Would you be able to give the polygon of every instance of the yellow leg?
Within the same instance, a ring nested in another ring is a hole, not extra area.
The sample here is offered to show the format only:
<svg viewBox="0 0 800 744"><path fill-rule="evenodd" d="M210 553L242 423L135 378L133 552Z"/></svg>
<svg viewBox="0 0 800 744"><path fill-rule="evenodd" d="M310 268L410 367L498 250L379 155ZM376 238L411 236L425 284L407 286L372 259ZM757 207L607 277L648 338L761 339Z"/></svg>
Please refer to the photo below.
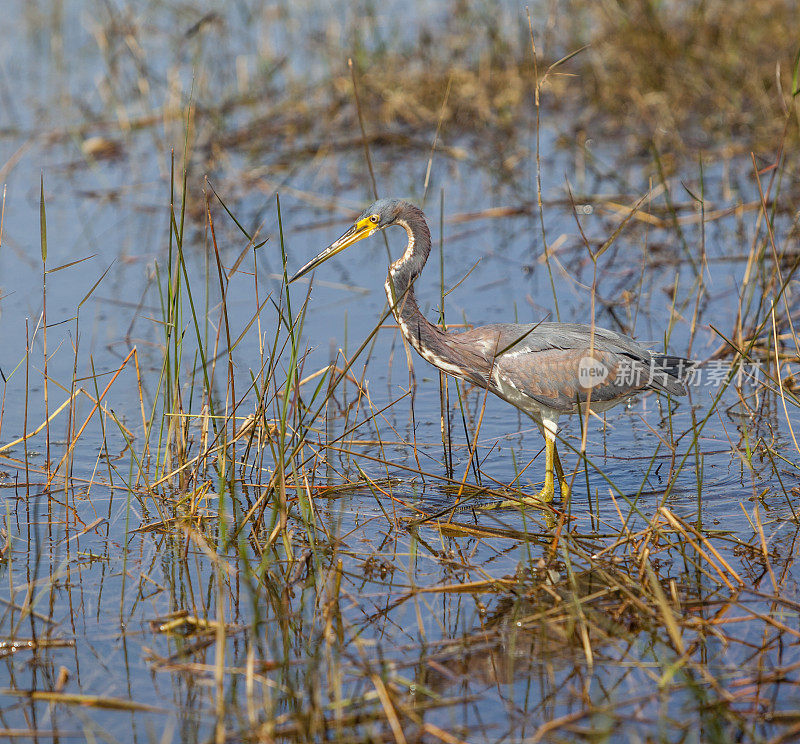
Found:
<svg viewBox="0 0 800 744"><path fill-rule="evenodd" d="M546 448L545 481L542 489L534 495L517 499L507 499L493 504L483 505L480 509L487 509L517 507L522 508L529 506L540 507L544 504L549 503L553 500L555 491L554 467L556 469L560 485L562 489L562 496L568 489L560 460L557 453L555 442L555 435L546 429L545 434Z"/></svg>
<svg viewBox="0 0 800 744"><path fill-rule="evenodd" d="M553 438L549 432L545 432L545 440L546 444L545 451L546 456L545 471L545 481L541 490L536 494L521 500L521 505L540 505L543 503L550 503L554 497L554 466L557 456L554 436ZM563 473L559 474L559 480ZM559 471L561 469L559 460Z"/></svg>

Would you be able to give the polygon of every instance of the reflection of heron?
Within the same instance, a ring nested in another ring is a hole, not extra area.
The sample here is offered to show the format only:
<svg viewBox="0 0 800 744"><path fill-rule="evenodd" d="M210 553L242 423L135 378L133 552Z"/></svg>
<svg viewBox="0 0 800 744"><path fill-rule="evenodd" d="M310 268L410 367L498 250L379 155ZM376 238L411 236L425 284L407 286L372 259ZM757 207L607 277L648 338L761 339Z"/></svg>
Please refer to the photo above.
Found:
<svg viewBox="0 0 800 744"><path fill-rule="evenodd" d="M492 324L460 333L449 333L430 323L419 311L412 284L424 267L431 248L430 232L423 211L405 200L383 199L367 208L348 231L292 276L293 281L354 243L392 225L403 226L408 236L408 244L402 257L390 264L385 287L391 308L405 338L424 359L443 371L489 390L531 416L543 432L546 443L546 474L544 486L536 496L523 500L532 504L551 501L554 495L554 469L559 480L562 497L568 496L568 488L556 447L555 438L559 415L584 411L587 400L592 411L602 412L623 401L635 392L650 389L675 395L686 394L685 384L679 379L686 360L653 352L630 339L612 331L587 325L547 322L536 325L516 324Z"/></svg>

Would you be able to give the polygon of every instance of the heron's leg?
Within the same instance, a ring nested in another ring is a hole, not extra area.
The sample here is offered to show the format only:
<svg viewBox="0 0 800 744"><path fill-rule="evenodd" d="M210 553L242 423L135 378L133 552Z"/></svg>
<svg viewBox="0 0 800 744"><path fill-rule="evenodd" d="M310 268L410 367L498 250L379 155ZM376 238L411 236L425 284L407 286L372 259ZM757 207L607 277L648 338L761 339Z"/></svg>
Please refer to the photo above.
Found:
<svg viewBox="0 0 800 744"><path fill-rule="evenodd" d="M548 430L545 430L546 454L546 459L545 482L543 488L532 498L536 502L543 502L548 503L552 501L554 497L554 465L558 461L559 481L563 475L563 471L557 453L555 442L555 435ZM528 498L523 500L527 502Z"/></svg>
<svg viewBox="0 0 800 744"><path fill-rule="evenodd" d="M545 428L543 432L545 437L545 453L546 457L545 470L545 481L542 489L536 494L521 498L507 499L495 503L482 505L479 508L484 510L498 508L541 506L552 501L555 493L554 465L557 461L559 482L564 484L563 470L556 451L555 440L555 432L549 428Z"/></svg>

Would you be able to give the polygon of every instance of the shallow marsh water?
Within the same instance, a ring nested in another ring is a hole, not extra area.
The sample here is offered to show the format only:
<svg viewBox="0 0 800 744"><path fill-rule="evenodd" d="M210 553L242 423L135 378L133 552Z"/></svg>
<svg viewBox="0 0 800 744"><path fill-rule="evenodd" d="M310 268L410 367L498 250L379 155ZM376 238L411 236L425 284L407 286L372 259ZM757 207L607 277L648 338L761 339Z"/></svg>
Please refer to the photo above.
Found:
<svg viewBox="0 0 800 744"><path fill-rule="evenodd" d="M456 514L450 524L407 522L453 504L447 478L494 487L515 482L527 492L542 478L541 436L528 419L502 402L465 389L463 415L450 381L452 452L442 456L439 374L415 356L413 385L397 330L388 321L350 371L365 382L370 402L349 378L338 387L302 453L317 458L306 472L317 516L306 522L295 503L285 525L267 510L262 528L274 535L264 551L219 535L253 505L273 472L268 446L238 446L244 474L232 494L221 480L163 485L164 504L141 483L142 407L161 407L165 281L168 272L170 147L176 148L179 174L193 69L198 69L198 108L274 63L279 86L325 74L326 60L312 57L313 15L281 6L269 12L224 13L211 3L177 9L161 4L124 6L112 20L92 2L78 9L13 2L7 11L17 39L0 51L0 170L6 190L0 255L0 367L5 379L0 447L45 420L39 184L44 177L49 270L88 258L46 276L49 412L66 400L74 378L95 397L136 346L141 378L127 365L71 453L71 468L47 482L45 432L1 453L6 546L2 566L0 725L32 740L81 738L124 742L237 740L578 741L768 741L796 729L798 714L797 408L758 384L721 390L708 373L679 401L642 396L589 423L586 451L570 504L557 502L555 516L513 510ZM671 212L648 159L627 161L620 142L562 143L568 112L544 110L541 135L544 225L550 252L548 272L537 205L533 126L512 145L528 156L510 172L457 157L471 140L443 134L450 153L435 155L426 202L435 248L416 292L429 319L437 318L441 296L439 240L443 238L445 315L450 324L553 319L597 323L693 358L728 365L719 332L731 336L741 307L771 288L771 254L747 269L752 246L766 240L749 157L679 167L668 180ZM276 191L290 273L340 234L372 194L362 148L329 148L287 164L282 150L255 156L242 146L216 149L198 121L191 135L184 256L210 350L222 321L212 243L204 215L205 173L242 225L268 241L232 270L248 241L212 198L216 241L230 281L224 305L237 342L231 355L237 391L247 391L276 332L282 270ZM302 328L303 375L311 375L338 355L349 360L384 313L385 246L377 236L317 269ZM371 149L379 192L422 200L429 150L390 145ZM182 357L185 409L197 417L203 384L194 347L188 342ZM595 266L576 226L575 213L595 252L653 183L654 196L601 256ZM782 377L796 369L786 312L798 318L795 282L775 311L788 358ZM792 210L780 210L774 228L785 273L793 266ZM562 453L570 470L580 462L581 423L562 420ZM50 463L59 462L70 439L65 410L50 430ZM202 519L177 520L186 493L201 504ZM217 396L225 398L225 353L215 359ZM108 139L108 157L86 155L92 136ZM320 139L313 131L290 138L295 154ZM79 427L94 405L81 394L72 417ZM702 227L694 195L704 193L706 217L724 209ZM306 297L307 283L290 288L295 313ZM190 30L211 11L202 45ZM387 233L391 254L402 251L404 234ZM335 34L335 15L319 19L319 33ZM181 333L195 333L184 296ZM106 36L111 22L130 23L130 33ZM375 14L372 24L390 24L391 6ZM324 445L364 421L338 448ZM187 425L193 448L200 442L200 424ZM504 22L524 19L503 5ZM671 533L663 515L683 520ZM135 106L119 98L136 87ZM250 117L241 106L229 124ZM240 407L252 413L255 394Z"/></svg>

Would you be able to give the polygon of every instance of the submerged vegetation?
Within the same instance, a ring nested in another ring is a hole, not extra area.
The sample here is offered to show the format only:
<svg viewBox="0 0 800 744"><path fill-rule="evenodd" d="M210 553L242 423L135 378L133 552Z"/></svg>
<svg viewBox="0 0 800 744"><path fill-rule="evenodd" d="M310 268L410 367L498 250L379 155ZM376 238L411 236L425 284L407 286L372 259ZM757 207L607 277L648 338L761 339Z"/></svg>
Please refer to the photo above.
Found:
<svg viewBox="0 0 800 744"><path fill-rule="evenodd" d="M36 8L13 11L34 41L53 24L51 74L70 84L77 49L96 48L95 95L80 99L65 84L51 119L36 120L34 102L13 93L0 126L0 173L9 184L0 213L1 368L0 481L3 491L0 612L0 727L19 740L318 742L792 741L798 736L800 469L798 374L798 68L790 2L725 3L573 2L523 10L461 1L437 15L405 18L370 5L319 18L312 29L290 4L209 12L204 4L104 5L92 17L36 18ZM579 417L558 434L573 487L572 500L539 510L472 511L470 503L530 493L543 466L536 427L477 390L439 375L406 353L370 267L386 258L355 256L309 284L286 284L287 276L337 234L342 215L378 190L426 197L438 245L427 271L438 280L429 315L454 328L489 319L594 320L703 361L703 375L680 402L648 396L601 420ZM9 97L10 61L0 59L0 95Z"/></svg>

